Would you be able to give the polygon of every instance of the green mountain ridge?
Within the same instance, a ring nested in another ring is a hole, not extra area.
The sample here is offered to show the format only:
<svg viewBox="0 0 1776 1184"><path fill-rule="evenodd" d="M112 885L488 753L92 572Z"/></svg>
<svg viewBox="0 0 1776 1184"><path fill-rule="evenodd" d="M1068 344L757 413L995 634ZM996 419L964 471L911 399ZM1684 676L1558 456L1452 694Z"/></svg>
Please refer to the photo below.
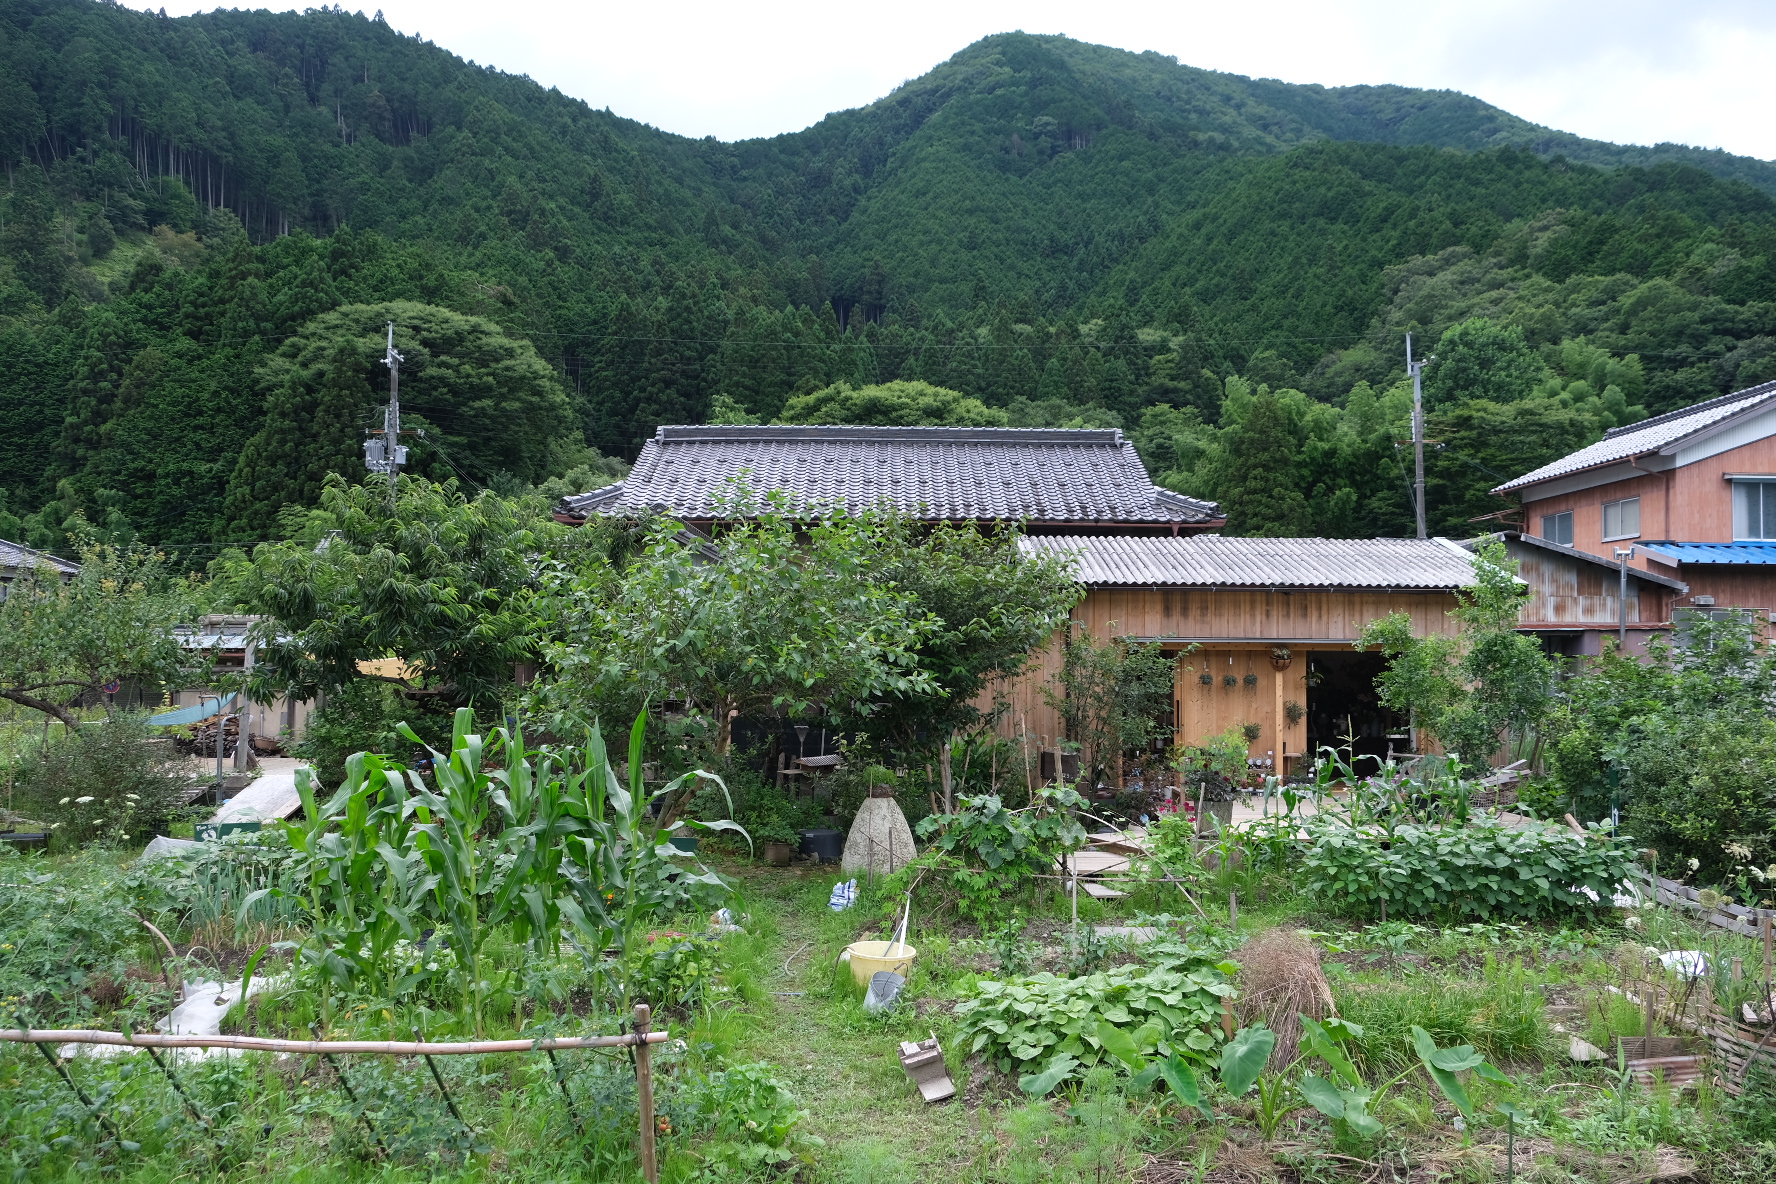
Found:
<svg viewBox="0 0 1776 1184"><path fill-rule="evenodd" d="M1465 95L1388 86L1321 88L1199 70L1165 57L1016 32L985 38L879 100L783 135L730 143L672 135L459 57L338 7L297 13L222 11L173 20L89 0L0 0L0 419L0 529L51 535L75 509L158 541L207 548L262 537L330 466L350 471L380 397L380 340L339 308L434 306L412 316L559 388L532 394L569 436L505 450L491 445L507 408L438 373L403 375L403 400L432 433L414 452L418 472L508 490L609 472L587 448L630 457L659 423L704 421L715 409L770 420L790 397L833 385L920 379L965 392L1021 423L1118 423L1132 432L1158 477L1187 492L1220 496L1253 398L1294 392L1258 419L1298 435L1297 500L1248 498L1249 504L1314 507L1264 528L1398 534L1409 520L1388 454L1403 329L1434 339L1478 316L1498 330L1463 330L1480 353L1504 351L1521 383L1450 396L1478 444L1432 474L1449 526L1482 507L1496 471L1586 440L1638 407L1663 411L1776 370L1776 169L1764 162L1672 145L1625 148L1542 129Z"/></svg>

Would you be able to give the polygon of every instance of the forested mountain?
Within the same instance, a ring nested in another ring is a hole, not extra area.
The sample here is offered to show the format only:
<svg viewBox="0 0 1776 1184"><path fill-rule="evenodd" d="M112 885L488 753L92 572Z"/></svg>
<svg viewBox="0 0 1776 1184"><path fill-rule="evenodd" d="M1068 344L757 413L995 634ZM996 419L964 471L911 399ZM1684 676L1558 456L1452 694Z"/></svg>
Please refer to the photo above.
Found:
<svg viewBox="0 0 1776 1184"><path fill-rule="evenodd" d="M1159 480L1228 503L1236 531L1402 534L1411 528L1400 454L1404 330L1434 350L1432 516L1438 530L1467 534L1471 517L1505 508L1484 489L1625 421L1776 374L1776 165L1678 146L1620 147L1540 128L1455 92L1299 86L1196 70L1167 58L1018 33L986 38L883 99L792 134L731 144L673 136L484 67L344 10L224 12L171 20L89 0L0 0L0 423L0 535L55 545L69 515L201 553L277 534L280 508L309 500L326 470L362 473L358 450L384 390L382 323L395 319L419 471L509 490L598 480L660 423L779 415L791 394L914 378L974 395L1018 424L1120 424L1132 432Z"/></svg>

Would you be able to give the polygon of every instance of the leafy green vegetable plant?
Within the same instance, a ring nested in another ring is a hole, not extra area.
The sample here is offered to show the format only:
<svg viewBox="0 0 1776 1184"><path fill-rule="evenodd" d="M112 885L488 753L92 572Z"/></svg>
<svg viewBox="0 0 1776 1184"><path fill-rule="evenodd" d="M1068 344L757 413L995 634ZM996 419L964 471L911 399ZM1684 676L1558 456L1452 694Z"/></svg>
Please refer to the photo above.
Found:
<svg viewBox="0 0 1776 1184"><path fill-rule="evenodd" d="M1086 832L1072 812L1086 802L1070 787L1058 786L1036 790L1032 804L1020 810L1007 809L997 794L961 798L956 814L933 815L921 820L917 829L935 851L961 859L964 866L953 871L952 879L959 892L959 911L977 921L990 921L998 914L1006 894L1029 885L1031 875L1051 873L1059 856L1083 845Z"/></svg>
<svg viewBox="0 0 1776 1184"><path fill-rule="evenodd" d="M1595 823L1584 836L1551 824L1508 826L1492 817L1475 817L1464 825L1357 826L1327 816L1308 825L1308 847L1300 865L1302 890L1341 910L1372 916L1384 906L1390 918L1442 915L1530 918L1609 906L1610 898L1627 874L1635 856L1626 844Z"/></svg>
<svg viewBox="0 0 1776 1184"><path fill-rule="evenodd" d="M1023 1085L1027 1091L1046 1093L1061 1082L1099 1063L1107 1054L1121 1059L1179 1056L1203 1062L1219 1043L1212 1029L1220 1013L1221 999L1235 994L1228 977L1231 967L1203 962L1190 969L1152 969L1128 965L1077 978L1061 978L1045 973L1015 981L982 980L956 1008L963 1039L972 1038L970 1052L979 1052L1002 1070L1033 1079Z"/></svg>

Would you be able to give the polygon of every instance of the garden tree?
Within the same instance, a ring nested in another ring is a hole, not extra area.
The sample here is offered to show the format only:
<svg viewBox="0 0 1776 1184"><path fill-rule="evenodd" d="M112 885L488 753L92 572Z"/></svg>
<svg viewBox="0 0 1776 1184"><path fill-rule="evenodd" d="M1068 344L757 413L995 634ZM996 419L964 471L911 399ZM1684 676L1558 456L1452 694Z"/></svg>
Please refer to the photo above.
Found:
<svg viewBox="0 0 1776 1184"><path fill-rule="evenodd" d="M889 696L878 701L865 725L871 734L886 740L892 748L909 755L937 750L947 770L950 736L990 721L991 711L983 711L979 698L992 684L1016 676L1044 646L1082 595L1064 558L1022 554L1016 529L983 531L970 524L940 523L934 526L892 517L883 521L869 578L912 597L915 613L931 626L914 647L915 661L939 693Z"/></svg>
<svg viewBox="0 0 1776 1184"><path fill-rule="evenodd" d="M1436 740L1470 769L1486 769L1501 744L1534 736L1547 714L1559 671L1556 662L1546 655L1537 638L1517 631L1520 609L1530 593L1499 540L1482 543L1473 556L1474 586L1456 591L1457 606L1450 614L1460 627L1457 636L1417 636L1409 613L1398 612L1366 624L1356 645L1360 650L1379 649L1389 662L1376 684L1383 705L1410 715L1421 741Z"/></svg>
<svg viewBox="0 0 1776 1184"><path fill-rule="evenodd" d="M1662 874L1682 876L1685 860L1697 859L1699 884L1737 880L1737 897L1747 906L1776 891L1766 871L1776 860L1776 732L1768 707L1776 694L1776 658L1759 615L1736 613L1721 620L1694 614L1684 621L1676 643L1655 639L1644 656L1626 655L1611 647L1580 677L1566 680L1545 724L1548 779L1529 800L1548 813L1572 812L1582 820L1603 820L1619 808L1624 829L1639 845L1659 850Z"/></svg>
<svg viewBox="0 0 1776 1184"><path fill-rule="evenodd" d="M875 519L836 513L812 525L792 518L780 494L757 503L742 491L736 503L760 511L710 541L664 519L650 526L645 550L619 570L596 562L558 573L551 586L551 624L560 637L543 646L552 675L537 697L541 709L575 715L590 711L602 719L627 718L649 699L677 698L701 721L716 756L727 754L736 715L796 715L820 707L852 726L865 726L881 700L943 694L941 688L919 661L918 646L938 625L924 616L914 595L874 578L871 565L880 550L884 525Z"/></svg>
<svg viewBox="0 0 1776 1184"><path fill-rule="evenodd" d="M978 427L1008 426L1008 414L958 392L921 381L897 381L854 388L844 381L808 394L790 397L777 421L786 424L841 424L865 426L955 426Z"/></svg>
<svg viewBox="0 0 1776 1184"><path fill-rule="evenodd" d="M387 683L422 710L447 713L459 705L487 709L513 686L515 664L536 661L539 647L531 606L537 554L566 532L535 502L512 502L489 493L467 499L452 480L441 484L403 475L392 505L385 479L354 485L332 474L324 481L319 508L304 516L294 539L257 546L250 561L236 558L222 566L226 592L243 610L266 618L258 630L260 665L254 669L251 690L265 701L281 693L305 701L369 683Z"/></svg>
<svg viewBox="0 0 1776 1184"><path fill-rule="evenodd" d="M1425 404L1433 407L1465 399L1483 399L1498 403L1510 403L1528 396L1548 374L1546 364L1525 339L1522 329L1514 325L1502 325L1481 316L1451 326L1438 341L1424 381Z"/></svg>
<svg viewBox="0 0 1776 1184"><path fill-rule="evenodd" d="M182 648L172 628L195 617L202 600L202 588L175 575L163 554L148 549L98 543L76 524L80 570L69 579L47 564L21 570L0 599L0 698L54 718L73 731L82 727L76 708L82 696L100 697L105 687L125 678L153 688L183 686L209 675L210 655Z"/></svg>
<svg viewBox="0 0 1776 1184"><path fill-rule="evenodd" d="M386 349L388 323L394 322L396 348L402 353L400 392L404 425L425 434L412 438L411 470L440 479L462 468L488 482L504 473L524 484L545 479L550 442L573 431L570 406L557 378L527 342L510 338L494 323L432 306L403 301L341 307L312 319L260 366L257 378L266 400L264 425L248 443L230 480L226 508L233 530L263 537L282 505L312 505L326 473L360 474L362 434L377 421L374 405L386 400L387 371L380 364Z"/></svg>
<svg viewBox="0 0 1776 1184"><path fill-rule="evenodd" d="M1176 656L1165 653L1158 643L1144 643L1113 637L1100 645L1088 630L1081 629L1076 635L1070 630L1062 639L1062 665L1052 687L1043 687L1044 697L1061 716L1068 740L1081 746L1083 768L1089 781L1121 786L1124 753L1142 747L1166 733L1175 688Z"/></svg>

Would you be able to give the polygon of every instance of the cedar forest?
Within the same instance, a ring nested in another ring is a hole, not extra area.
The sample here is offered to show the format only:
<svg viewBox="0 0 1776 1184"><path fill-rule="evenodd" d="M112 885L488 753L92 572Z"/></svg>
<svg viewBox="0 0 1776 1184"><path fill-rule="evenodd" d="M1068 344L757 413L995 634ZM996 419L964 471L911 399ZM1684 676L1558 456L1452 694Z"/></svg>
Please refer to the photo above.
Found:
<svg viewBox="0 0 1776 1184"><path fill-rule="evenodd" d="M0 536L58 549L76 512L110 538L140 538L198 558L284 533L279 512L314 505L327 471L361 478L364 432L380 422L382 323L397 320L417 472L501 491L573 492L609 481L658 424L778 419L792 395L911 379L962 392L962 422L1123 427L1161 484L1224 503L1233 533L1362 537L1410 534L1404 331L1436 356L1427 376L1432 531L1468 535L1472 518L1508 508L1487 489L1624 423L1776 376L1776 169L1759 161L1668 145L1626 149L1540 128L1454 92L1296 86L1195 70L1167 58L1018 33L987 37L881 100L792 134L731 144L673 136L462 59L359 13L218 12L177 21L83 0L0 2L0 144L6 163L0 253Z"/></svg>

